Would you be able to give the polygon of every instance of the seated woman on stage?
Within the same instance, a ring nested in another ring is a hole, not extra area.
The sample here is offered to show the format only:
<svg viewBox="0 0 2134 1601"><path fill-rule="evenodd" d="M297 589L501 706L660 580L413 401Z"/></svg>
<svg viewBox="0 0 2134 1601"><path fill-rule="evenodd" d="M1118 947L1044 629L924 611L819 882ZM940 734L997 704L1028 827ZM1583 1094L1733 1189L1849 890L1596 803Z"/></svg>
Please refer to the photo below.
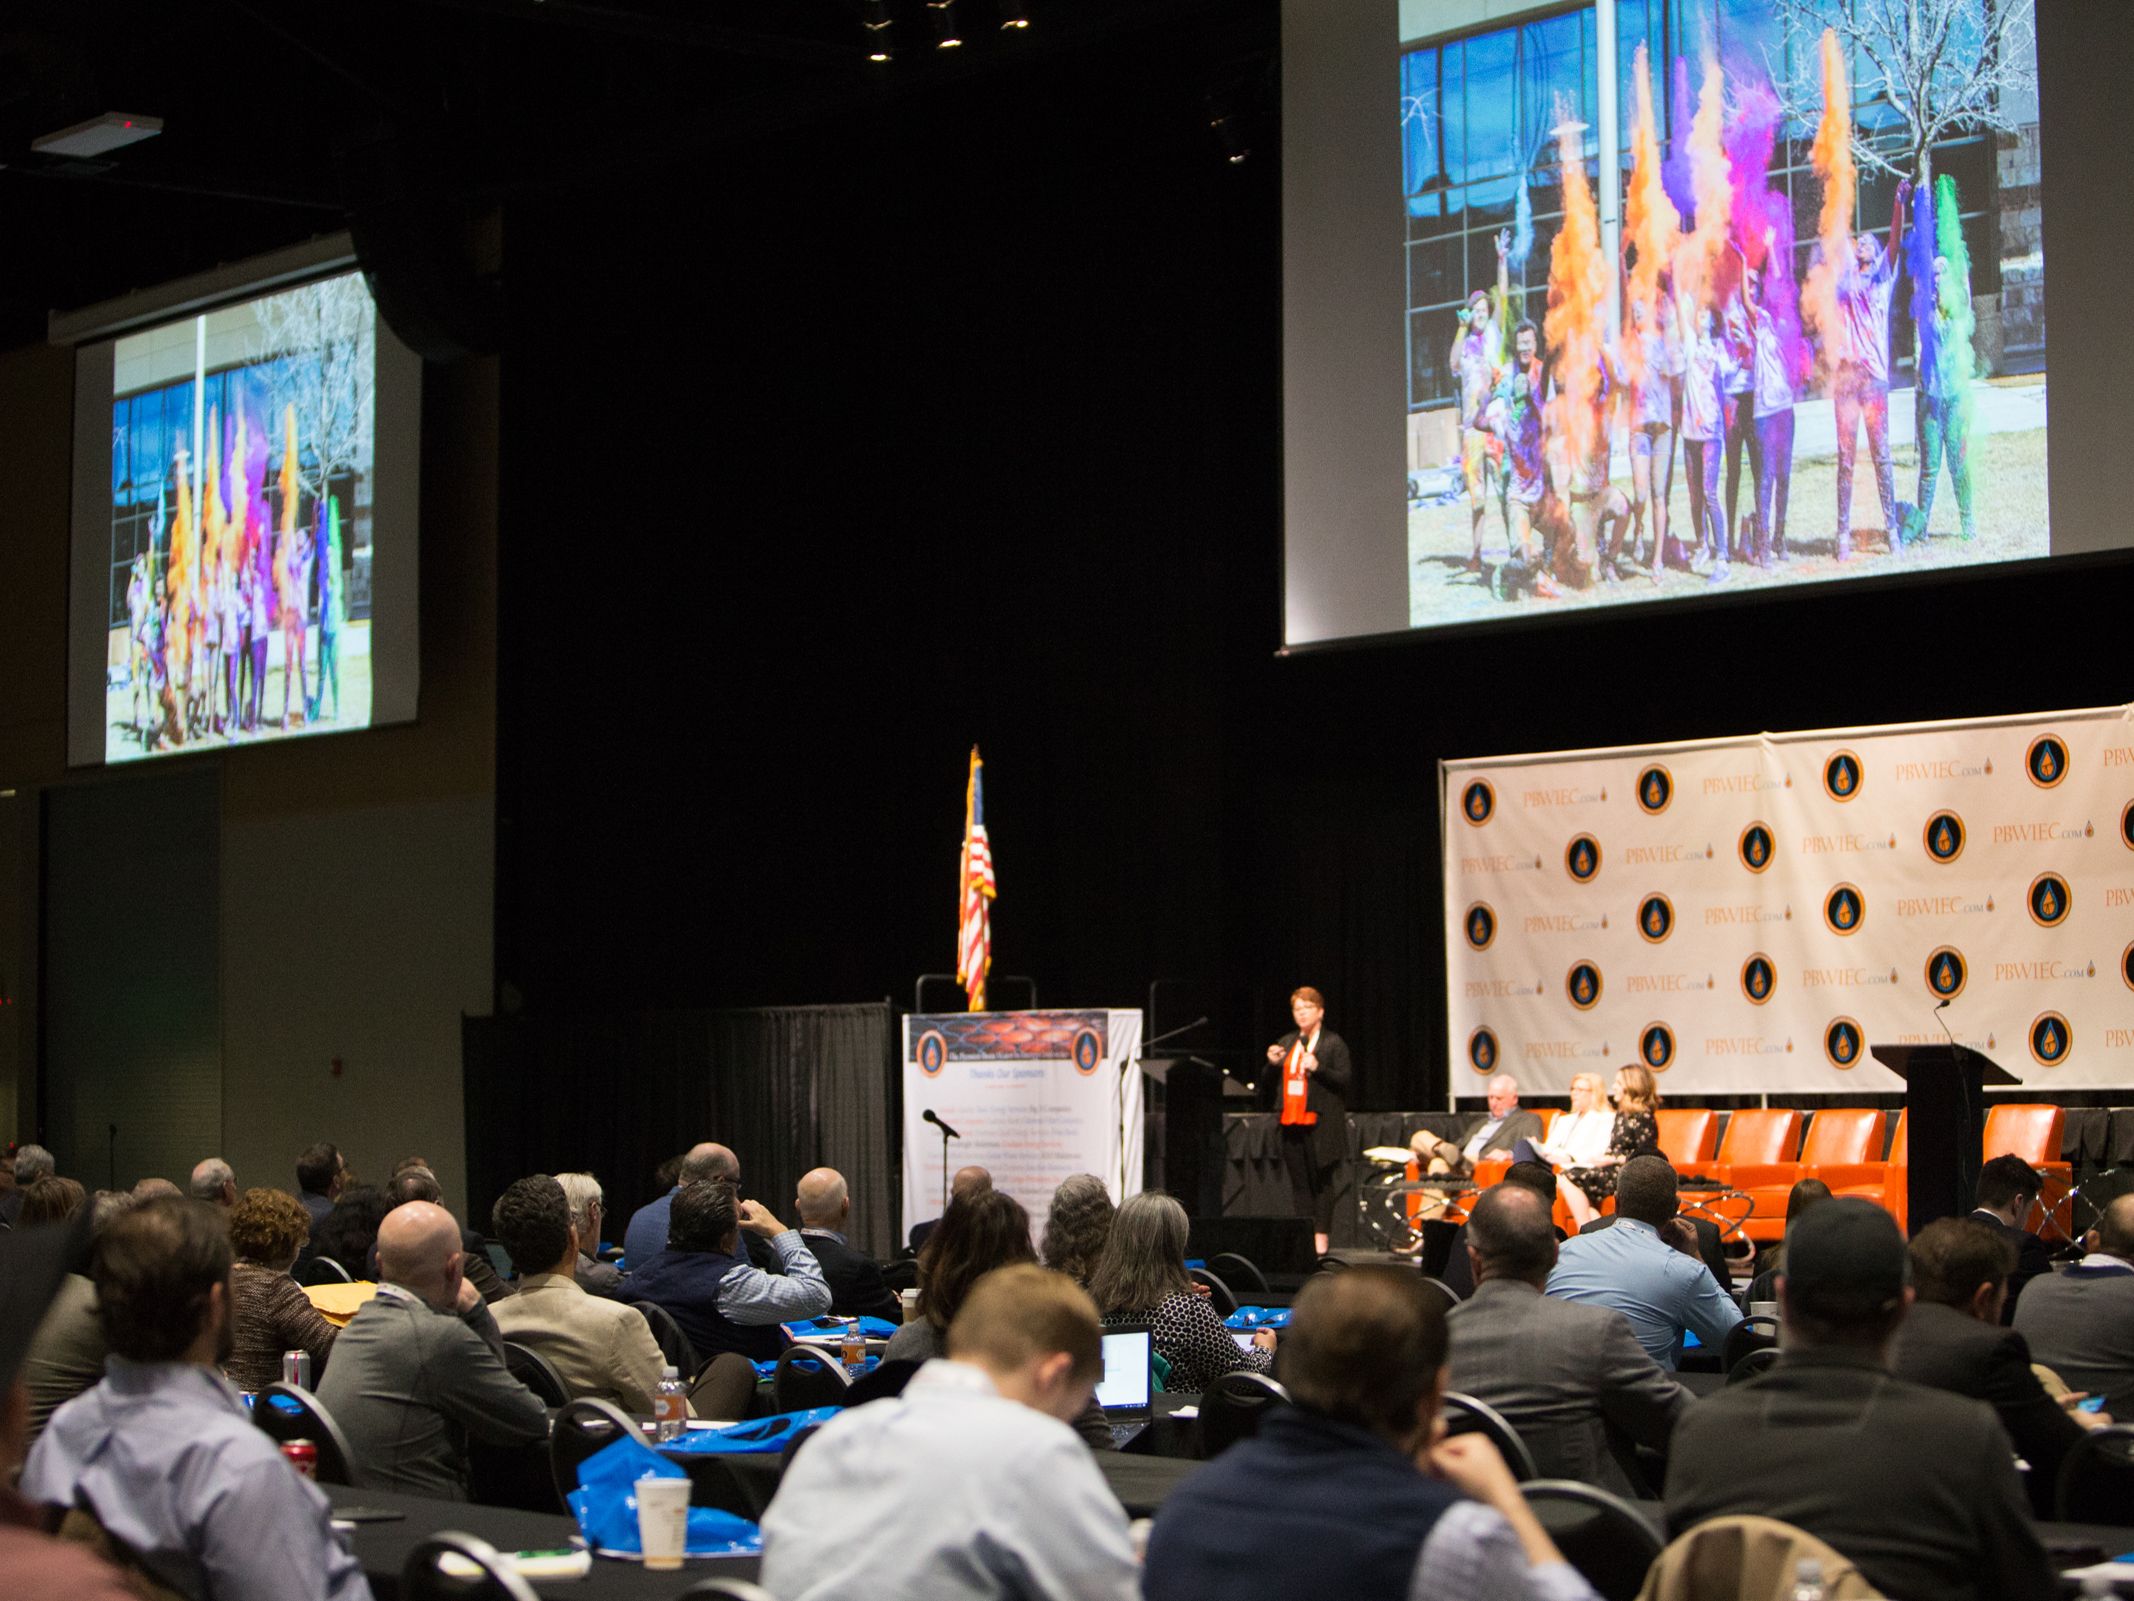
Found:
<svg viewBox="0 0 2134 1601"><path fill-rule="evenodd" d="M1276 1337L1270 1329L1256 1332L1251 1350L1241 1349L1205 1297L1197 1292L1183 1265L1189 1224L1181 1203L1161 1191L1147 1191L1128 1199L1120 1208L1088 1287L1107 1325L1146 1323L1152 1326L1152 1345L1171 1367L1164 1387L1171 1392L1200 1392L1224 1373L1241 1368L1263 1373L1271 1371Z"/></svg>
<svg viewBox="0 0 2134 1601"><path fill-rule="evenodd" d="M1591 1166L1570 1168L1561 1176L1570 1182L1561 1191L1577 1225L1581 1228L1597 1216L1601 1205L1614 1195L1621 1164L1635 1156L1659 1151L1655 1114L1661 1099L1653 1074L1641 1064L1628 1064L1617 1071L1611 1095L1617 1107L1606 1151Z"/></svg>
<svg viewBox="0 0 2134 1601"><path fill-rule="evenodd" d="M1614 1130L1614 1117L1608 1108L1606 1092L1599 1074L1581 1072L1572 1079L1569 1089L1571 1107L1569 1112L1555 1120L1546 1141L1522 1140L1514 1148L1514 1160L1538 1160L1560 1168L1590 1168L1597 1164L1608 1148Z"/></svg>
<svg viewBox="0 0 2134 1601"><path fill-rule="evenodd" d="M980 1277L998 1267L1035 1260L1027 1212L1011 1195L989 1189L954 1198L929 1236L918 1258L919 1292L915 1315L892 1336L883 1353L883 1361L923 1361L945 1354L945 1335L965 1296Z"/></svg>

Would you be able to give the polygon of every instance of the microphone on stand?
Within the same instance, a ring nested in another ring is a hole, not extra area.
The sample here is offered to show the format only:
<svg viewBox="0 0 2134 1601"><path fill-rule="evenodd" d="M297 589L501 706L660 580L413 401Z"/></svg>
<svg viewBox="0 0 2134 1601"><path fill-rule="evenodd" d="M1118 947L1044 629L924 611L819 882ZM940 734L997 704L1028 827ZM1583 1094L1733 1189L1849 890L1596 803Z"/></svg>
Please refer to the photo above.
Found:
<svg viewBox="0 0 2134 1601"><path fill-rule="evenodd" d="M1953 997L1944 997L1937 1004L1933 1010L1936 1022L1942 1029L1953 1049L1960 1051L1964 1048L1957 1042L1940 1014L1951 1004Z"/></svg>
<svg viewBox="0 0 2134 1601"><path fill-rule="evenodd" d="M922 1120L940 1129L946 1139L951 1139L961 1138L960 1134L936 1115L931 1108L922 1111Z"/></svg>

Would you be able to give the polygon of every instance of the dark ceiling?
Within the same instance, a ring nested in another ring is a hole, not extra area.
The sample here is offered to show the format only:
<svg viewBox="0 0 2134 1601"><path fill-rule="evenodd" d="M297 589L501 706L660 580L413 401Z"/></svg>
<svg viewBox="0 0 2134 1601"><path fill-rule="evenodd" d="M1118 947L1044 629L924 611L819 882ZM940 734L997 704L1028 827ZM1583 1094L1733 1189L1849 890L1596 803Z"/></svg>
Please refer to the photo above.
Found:
<svg viewBox="0 0 2134 1601"><path fill-rule="evenodd" d="M883 0L896 59L869 62L868 0L9 0L0 23L0 349L42 340L48 311L84 305L346 226L351 203L380 184L418 188L429 207L472 215L532 186L599 182L662 161L930 101L952 85L1034 69L1063 51L1181 51L1182 111L1205 121L1201 97L1227 82L1268 78L1272 55L1271 5L1239 0L956 0L961 48L935 48L936 10L921 0ZM32 139L110 111L162 117L162 135L90 162L36 155ZM1001 26L1015 12L1031 19L1027 30Z"/></svg>

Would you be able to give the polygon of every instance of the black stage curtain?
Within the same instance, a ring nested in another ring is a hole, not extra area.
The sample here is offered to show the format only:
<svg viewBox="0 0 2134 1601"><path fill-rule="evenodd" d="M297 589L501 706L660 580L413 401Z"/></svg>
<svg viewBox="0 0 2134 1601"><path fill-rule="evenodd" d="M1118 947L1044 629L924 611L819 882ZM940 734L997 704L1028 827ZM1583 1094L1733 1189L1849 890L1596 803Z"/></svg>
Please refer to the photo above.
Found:
<svg viewBox="0 0 2134 1601"><path fill-rule="evenodd" d="M592 1171L606 1188L611 1240L618 1241L632 1211L655 1194L654 1169L698 1140L715 1139L734 1148L742 1163L742 1190L790 1224L797 1179L816 1165L834 1166L851 1186L853 1242L881 1257L894 1248L896 1191L894 1012L886 1003L463 1020L463 1052L470 1202L479 1225L501 1189L527 1172Z"/></svg>

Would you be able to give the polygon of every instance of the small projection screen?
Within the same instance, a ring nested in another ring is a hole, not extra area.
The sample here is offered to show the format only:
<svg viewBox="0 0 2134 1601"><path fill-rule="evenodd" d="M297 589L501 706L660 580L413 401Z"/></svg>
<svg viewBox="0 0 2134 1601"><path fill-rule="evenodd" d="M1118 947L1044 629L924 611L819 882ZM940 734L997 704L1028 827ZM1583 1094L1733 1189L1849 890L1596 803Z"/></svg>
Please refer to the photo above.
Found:
<svg viewBox="0 0 2134 1601"><path fill-rule="evenodd" d="M390 333L344 245L250 283L225 275L215 286L181 285L55 323L54 337L77 340L69 636L69 764L81 767L412 721L419 688L417 601L421 362Z"/></svg>

